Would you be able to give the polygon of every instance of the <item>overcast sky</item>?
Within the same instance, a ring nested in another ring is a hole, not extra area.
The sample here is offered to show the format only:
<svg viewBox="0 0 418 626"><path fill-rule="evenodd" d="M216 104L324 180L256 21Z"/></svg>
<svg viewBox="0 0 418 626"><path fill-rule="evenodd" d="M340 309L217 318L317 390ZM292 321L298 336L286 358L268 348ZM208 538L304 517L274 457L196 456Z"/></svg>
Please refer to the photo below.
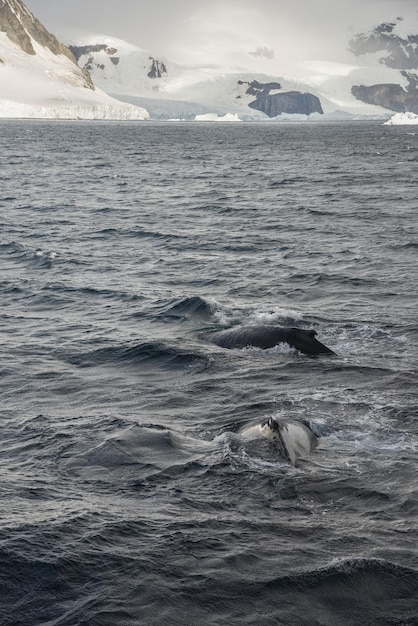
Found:
<svg viewBox="0 0 418 626"><path fill-rule="evenodd" d="M332 59L334 49L341 48L341 41L349 33L354 34L360 30L367 29L383 21L413 14L418 19L418 0L192 0L24 0L27 6L50 31L66 42L72 30L113 36L127 41L157 54L164 54L173 60L183 61L193 53L200 62L208 61L222 51L263 47L274 49L276 58L290 49L295 56Z"/></svg>

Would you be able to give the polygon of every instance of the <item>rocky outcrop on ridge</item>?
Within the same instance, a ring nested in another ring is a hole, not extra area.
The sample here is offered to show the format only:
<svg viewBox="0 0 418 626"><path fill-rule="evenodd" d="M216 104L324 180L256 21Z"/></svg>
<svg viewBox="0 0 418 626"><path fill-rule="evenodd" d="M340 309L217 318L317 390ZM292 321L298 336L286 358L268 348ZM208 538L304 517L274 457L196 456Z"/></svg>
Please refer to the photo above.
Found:
<svg viewBox="0 0 418 626"><path fill-rule="evenodd" d="M270 95L271 91L280 90L281 88L281 84L277 82L261 83L256 80L251 81L251 82L239 80L237 85L248 85L248 86L245 92L247 95L251 95L257 97L255 98L264 97Z"/></svg>
<svg viewBox="0 0 418 626"><path fill-rule="evenodd" d="M77 62L84 55L90 55L87 63L85 64L83 69L88 70L92 69L93 61L93 53L104 51L110 57L112 62L117 65L120 59L114 56L117 52L117 48L109 47L105 44L95 44L93 45L86 45L82 46L68 45L69 49L74 56Z"/></svg>
<svg viewBox="0 0 418 626"><path fill-rule="evenodd" d="M88 60L84 62L82 69L87 72L93 71L95 65L94 54L103 51L108 55L113 65L119 65L120 57L114 55L118 52L116 48L109 47L105 44L95 44L93 45L78 46L70 45L69 48L77 62L86 54ZM104 70L104 65L95 63L97 67Z"/></svg>
<svg viewBox="0 0 418 626"><path fill-rule="evenodd" d="M156 78L160 78L164 75L167 75L167 70L166 65L162 62L152 57L149 57L150 62L151 60L151 65L148 73L147 76L152 79Z"/></svg>

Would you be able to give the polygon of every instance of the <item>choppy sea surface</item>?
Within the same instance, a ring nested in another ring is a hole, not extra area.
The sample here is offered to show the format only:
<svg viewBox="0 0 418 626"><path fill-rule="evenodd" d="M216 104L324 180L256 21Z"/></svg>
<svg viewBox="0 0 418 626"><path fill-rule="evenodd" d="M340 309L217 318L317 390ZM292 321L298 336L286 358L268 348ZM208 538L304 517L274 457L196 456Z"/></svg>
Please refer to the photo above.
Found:
<svg viewBox="0 0 418 626"><path fill-rule="evenodd" d="M413 626L418 624L417 352L418 232L418 132L410 127L390 127L370 122L343 124L55 123L0 122L0 298L0 380L1 402L0 475L0 622L2 626L153 625ZM337 356L308 357L283 344L265 351L257 349L225 350L207 340L212 330L259 322L316 329L319 337ZM289 465L270 440L244 441L239 431L273 416L307 420L320 439L319 448L296 468Z"/></svg>

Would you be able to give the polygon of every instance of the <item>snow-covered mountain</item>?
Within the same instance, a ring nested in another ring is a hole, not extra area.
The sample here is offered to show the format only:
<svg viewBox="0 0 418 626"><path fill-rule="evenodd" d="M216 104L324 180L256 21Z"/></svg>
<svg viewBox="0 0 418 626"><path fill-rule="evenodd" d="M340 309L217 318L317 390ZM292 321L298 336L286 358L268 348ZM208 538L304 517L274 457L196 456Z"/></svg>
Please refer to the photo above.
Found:
<svg viewBox="0 0 418 626"><path fill-rule="evenodd" d="M241 69L227 70L223 67L211 66L189 66L179 65L128 43L108 36L93 36L86 40L80 40L76 43L69 43L69 47L77 59L79 66L89 72L95 84L108 93L123 100L145 106L153 119L166 119L170 118L193 119L198 115L213 113L224 116L229 113L237 114L242 119L265 119L285 113L308 115L313 112L323 114L321 104L316 96L307 92L307 86L293 80L283 79L278 84L276 76L270 76L263 71L257 72ZM258 64L263 67L263 60Z"/></svg>
<svg viewBox="0 0 418 626"><path fill-rule="evenodd" d="M50 33L43 26L20 0L0 0L0 117L18 118L105 119L145 119L149 117L146 110L114 99L100 90L96 89L89 74L80 68L71 52Z"/></svg>
<svg viewBox="0 0 418 626"><path fill-rule="evenodd" d="M333 60L276 58L274 49L261 46L255 50L249 47L245 54L235 55L233 63L222 65L198 65L191 60L190 64L181 66L146 50L108 36L93 36L73 42L68 42L81 67L89 72L95 84L105 91L125 101L141 104L149 110L153 118L173 117L191 119L197 114L214 113L221 115L228 113L238 114L243 119L265 119L282 114L315 115L344 113L354 116L390 116L393 112L418 111L418 19L406 21L396 17L392 22L379 24L368 32L362 32L341 41L341 53Z"/></svg>
<svg viewBox="0 0 418 626"><path fill-rule="evenodd" d="M190 52L190 62L175 63L170 59L112 37L97 35L67 38L68 49L44 28L20 0L0 0L0 117L41 117L123 119L146 119L148 110L152 119L217 119L289 119L320 119L324 116L355 117L368 116L388 118L395 112L418 112L418 9L413 10L407 19L397 18L378 22L368 30L346 30L334 53L305 54L299 49L288 52L278 37L276 51L274 45L255 44L254 39L235 48L233 42L216 44L222 51L211 64Z"/></svg>

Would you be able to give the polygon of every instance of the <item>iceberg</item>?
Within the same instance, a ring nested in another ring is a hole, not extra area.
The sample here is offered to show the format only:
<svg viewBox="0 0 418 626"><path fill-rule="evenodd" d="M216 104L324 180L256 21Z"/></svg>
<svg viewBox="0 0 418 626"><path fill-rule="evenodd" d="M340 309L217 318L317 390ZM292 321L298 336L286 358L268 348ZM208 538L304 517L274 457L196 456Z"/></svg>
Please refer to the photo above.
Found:
<svg viewBox="0 0 418 626"><path fill-rule="evenodd" d="M194 119L195 121L226 122L238 122L243 121L239 118L238 114L228 113L224 115L220 116L215 113L207 113L205 114L196 115Z"/></svg>
<svg viewBox="0 0 418 626"><path fill-rule="evenodd" d="M391 118L384 123L384 125L414 125L418 124L418 115L412 112L407 112L403 113L398 113L394 114Z"/></svg>

